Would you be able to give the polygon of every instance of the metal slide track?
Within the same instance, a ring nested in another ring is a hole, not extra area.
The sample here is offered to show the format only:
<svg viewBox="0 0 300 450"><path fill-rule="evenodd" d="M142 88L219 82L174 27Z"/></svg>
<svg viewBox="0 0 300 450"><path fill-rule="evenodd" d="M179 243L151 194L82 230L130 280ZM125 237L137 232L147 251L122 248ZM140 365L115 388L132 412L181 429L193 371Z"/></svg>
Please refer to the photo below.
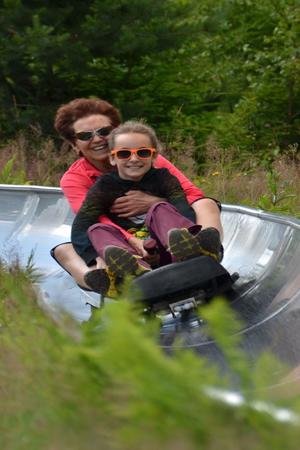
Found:
<svg viewBox="0 0 300 450"><path fill-rule="evenodd" d="M300 363L300 220L239 206L223 205L222 220L225 233L225 255L222 264L230 273L237 272L241 275L235 286L237 294L231 304L245 323L242 330L244 347L254 360L261 351L269 349L294 370L296 376L300 378L296 368ZM59 315L60 311L67 312L79 321L87 321L91 313L91 304L97 305L100 301L97 294L81 290L67 273L50 256L49 250L57 244L69 241L71 224L74 217L60 189L35 186L0 185L0 257L9 263L17 257L24 266L32 253L35 266L42 275L39 285L43 300L54 313ZM193 347L201 354L215 356L218 351L210 341L196 329L183 331L183 345ZM162 337L162 346L169 347L168 327Z"/></svg>

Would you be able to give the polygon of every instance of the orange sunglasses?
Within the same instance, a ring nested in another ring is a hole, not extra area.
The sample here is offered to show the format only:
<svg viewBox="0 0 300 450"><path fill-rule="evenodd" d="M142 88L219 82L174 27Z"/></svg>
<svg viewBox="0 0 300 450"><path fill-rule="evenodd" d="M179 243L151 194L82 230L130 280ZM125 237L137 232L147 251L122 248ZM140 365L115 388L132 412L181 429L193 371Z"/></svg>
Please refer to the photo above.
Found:
<svg viewBox="0 0 300 450"><path fill-rule="evenodd" d="M111 151L111 155L116 157L118 159L123 160L129 160L134 153L139 159L148 159L152 157L156 152L156 148L141 147L139 148L122 148L114 149Z"/></svg>

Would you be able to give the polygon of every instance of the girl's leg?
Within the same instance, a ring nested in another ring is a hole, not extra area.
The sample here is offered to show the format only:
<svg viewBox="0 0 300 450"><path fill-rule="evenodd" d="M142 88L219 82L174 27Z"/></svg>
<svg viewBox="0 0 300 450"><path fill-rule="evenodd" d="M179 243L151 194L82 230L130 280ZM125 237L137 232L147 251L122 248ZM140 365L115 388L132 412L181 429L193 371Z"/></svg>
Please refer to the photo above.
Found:
<svg viewBox="0 0 300 450"><path fill-rule="evenodd" d="M176 228L186 228L190 230L191 234L197 234L201 229L201 225L195 225L195 223L180 214L176 208L172 205L166 202L160 202L153 205L148 211L145 222L147 226L154 238L158 240L165 249L168 248L169 243L168 238L168 234L169 230Z"/></svg>
<svg viewBox="0 0 300 450"><path fill-rule="evenodd" d="M220 235L218 230L214 228L208 228L201 231L201 227L179 213L174 206L165 202L161 202L154 205L149 211L146 218L146 223L148 227L152 232L157 240L164 249L169 249L173 259L178 261L202 255L206 255L211 257L217 261L221 261L223 256L223 248L221 244Z"/></svg>
<svg viewBox="0 0 300 450"><path fill-rule="evenodd" d="M132 254L136 253L135 252L119 229L111 225L97 223L88 228L88 235L91 242L94 248L100 257L104 259L104 251L107 246L114 246L122 248L126 250Z"/></svg>
<svg viewBox="0 0 300 450"><path fill-rule="evenodd" d="M113 226L104 224L99 224L99 223L92 226L88 229L88 234L93 246L101 258L102 257L105 261L109 270L117 276L122 278L127 275L138 275L149 269L149 264L137 256L135 250L124 237L120 230Z"/></svg>

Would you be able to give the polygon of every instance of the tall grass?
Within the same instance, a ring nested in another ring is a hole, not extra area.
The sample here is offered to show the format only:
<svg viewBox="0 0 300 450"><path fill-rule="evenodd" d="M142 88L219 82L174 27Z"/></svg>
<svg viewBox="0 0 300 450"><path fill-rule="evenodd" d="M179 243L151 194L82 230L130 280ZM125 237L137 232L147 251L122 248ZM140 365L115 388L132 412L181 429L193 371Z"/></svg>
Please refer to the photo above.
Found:
<svg viewBox="0 0 300 450"><path fill-rule="evenodd" d="M37 127L28 131L26 134L20 133L13 139L1 145L0 152L0 179L2 183L21 184L31 184L49 186L58 186L61 176L74 159L74 153L63 147L59 149L57 145L52 138L42 136L41 132ZM9 168L9 177L5 177Z"/></svg>
<svg viewBox="0 0 300 450"><path fill-rule="evenodd" d="M90 321L81 325L66 317L59 323L55 322L39 302L32 283L33 269L30 263L27 270L21 270L16 262L7 268L2 262L0 268L0 394L2 410L0 417L0 448L7 450L149 449L180 450L207 449L260 449L297 450L299 440L299 425L278 422L271 414L255 408L253 402L259 399L273 402L276 407L287 407L296 414L300 413L300 405L297 398L281 396L265 387L280 381L286 370L269 355L263 354L254 366L240 350L237 330L240 326L224 302L218 300L200 312L208 324L208 332L216 341L222 350L228 363L228 375L220 374L218 369L188 350L176 350L171 357L163 353L157 342L159 323L155 321L145 323L126 297L96 312ZM202 167L200 176L193 163L193 142L189 143L188 162L180 141L175 149L176 162L209 194L225 202L246 204L284 211L294 215L299 214L299 154L292 149L274 159L240 158L236 149L225 151L211 141L207 143L206 165ZM57 185L63 172L73 159L73 154L58 151L51 139L44 140L36 129L30 137L21 135L2 147L0 155L3 179L17 184L27 182L44 185ZM229 405L208 394L207 387L232 388L237 386L243 390L246 402L238 408Z"/></svg>
<svg viewBox="0 0 300 450"><path fill-rule="evenodd" d="M254 155L247 153L241 153L236 149L221 149L211 138L206 145L206 162L204 175L197 180L203 187L223 202L241 204L276 212L286 213L300 217L300 153L296 145L288 147L285 151L281 152L276 149L267 151L261 154Z"/></svg>
<svg viewBox="0 0 300 450"><path fill-rule="evenodd" d="M236 329L240 326L224 302L218 301L207 308L203 313L209 325L209 333L214 336L226 355L231 374L227 379L219 374L218 369L187 350L177 350L171 357L163 353L157 344L158 323L141 321L140 313L124 295L123 299L98 311L90 321L80 325L68 318L56 324L40 305L29 276L16 266L9 270L2 265L0 272L1 289L0 294L0 381L1 391L0 444L4 450L127 449L217 449L298 449L299 427L276 421L269 413L261 412L250 405L252 400L261 397L270 399L271 393L263 389L265 380L276 381L270 374L279 372L277 363L265 356L253 367L238 347ZM207 387L231 387L232 375L238 378L248 392L246 403L238 409L207 395ZM295 414L299 411L299 401L274 401L278 407L290 406Z"/></svg>
<svg viewBox="0 0 300 450"><path fill-rule="evenodd" d="M290 146L283 152L278 152L278 149L268 149L260 154L254 155L247 153L240 152L238 148L223 149L216 144L213 138L208 139L203 149L202 162L197 164L195 160L195 146L192 140L184 140L179 133L169 138L168 147L164 153L200 187L202 188L206 195L217 198L224 203L242 204L271 211L276 211L300 217L300 153L297 145ZM0 182L5 183L25 184L26 183L42 185L58 186L60 178L64 172L75 159L76 155L71 149L61 147L52 139L43 137L39 129L33 129L26 135L20 134L14 139L3 145L0 151Z"/></svg>
<svg viewBox="0 0 300 450"><path fill-rule="evenodd" d="M219 147L211 136L203 147L202 163L198 166L195 162L195 146L191 140L183 142L179 137L169 142L171 149L165 153L202 189L206 195L219 199L223 203L239 204L300 217L300 153L297 145L291 145L284 151L280 152L276 149L269 149L256 155L242 152L237 148L226 149Z"/></svg>

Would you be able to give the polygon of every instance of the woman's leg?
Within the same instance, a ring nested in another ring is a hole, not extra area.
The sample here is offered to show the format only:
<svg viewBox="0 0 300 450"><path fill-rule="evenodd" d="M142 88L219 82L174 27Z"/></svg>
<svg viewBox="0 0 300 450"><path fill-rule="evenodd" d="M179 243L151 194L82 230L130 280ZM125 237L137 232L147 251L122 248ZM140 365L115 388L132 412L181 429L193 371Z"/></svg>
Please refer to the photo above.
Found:
<svg viewBox="0 0 300 450"><path fill-rule="evenodd" d="M101 267L100 257L98 264L90 267L86 265L85 261L80 257L74 249L72 243L64 243L59 245L52 249L51 253L53 257L63 269L67 271L74 279L76 283L87 289L91 288L85 283L84 277L87 272L95 269ZM104 266L104 262L102 262L102 268Z"/></svg>
<svg viewBox="0 0 300 450"><path fill-rule="evenodd" d="M109 284L109 278L106 270L105 269L106 266L104 261L98 256L96 260L96 264L88 266L82 258L77 253L74 249L72 243L63 243L55 247L51 250L51 254L58 264L72 276L77 284L82 288L103 294L106 294Z"/></svg>

